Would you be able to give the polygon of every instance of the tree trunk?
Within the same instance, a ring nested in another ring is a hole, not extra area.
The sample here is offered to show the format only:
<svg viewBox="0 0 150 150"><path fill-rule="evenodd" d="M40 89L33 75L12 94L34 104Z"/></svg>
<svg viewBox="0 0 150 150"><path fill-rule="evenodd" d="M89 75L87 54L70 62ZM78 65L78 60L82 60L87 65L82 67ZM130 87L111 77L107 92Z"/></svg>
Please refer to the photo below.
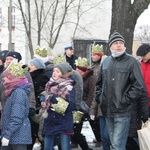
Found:
<svg viewBox="0 0 150 150"><path fill-rule="evenodd" d="M132 54L132 49L133 39L134 31L136 23L137 20L140 15L148 6L150 2L150 0L137 0L132 4L131 5L131 0L112 0L112 17L111 26L110 35L115 31L119 32L124 38L125 40L125 45L127 49L125 50L130 54Z"/></svg>

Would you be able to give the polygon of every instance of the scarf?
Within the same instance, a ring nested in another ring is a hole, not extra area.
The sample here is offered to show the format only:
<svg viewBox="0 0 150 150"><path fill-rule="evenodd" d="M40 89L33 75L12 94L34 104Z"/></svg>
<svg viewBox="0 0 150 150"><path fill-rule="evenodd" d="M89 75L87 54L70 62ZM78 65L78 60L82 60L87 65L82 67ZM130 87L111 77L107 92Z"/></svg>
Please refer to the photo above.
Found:
<svg viewBox="0 0 150 150"><path fill-rule="evenodd" d="M73 80L68 78L61 78L57 80L55 80L52 78L50 78L50 79L47 84L46 83L45 89L48 95L55 94L56 94L61 97L65 99L66 99L66 96L69 95L69 91L71 91L73 87L72 84L73 84Z"/></svg>
<svg viewBox="0 0 150 150"><path fill-rule="evenodd" d="M6 96L10 96L10 95L12 92L14 88L21 86L25 84L29 84L29 83L27 79L25 76L19 77L12 76L8 71L4 71L4 77L6 77L11 81L7 82L5 82L5 80L3 84L5 88L5 94Z"/></svg>
<svg viewBox="0 0 150 150"><path fill-rule="evenodd" d="M125 48L120 52L118 52L114 50L110 50L111 52L112 57L114 57L115 58L120 56L125 52L126 48Z"/></svg>

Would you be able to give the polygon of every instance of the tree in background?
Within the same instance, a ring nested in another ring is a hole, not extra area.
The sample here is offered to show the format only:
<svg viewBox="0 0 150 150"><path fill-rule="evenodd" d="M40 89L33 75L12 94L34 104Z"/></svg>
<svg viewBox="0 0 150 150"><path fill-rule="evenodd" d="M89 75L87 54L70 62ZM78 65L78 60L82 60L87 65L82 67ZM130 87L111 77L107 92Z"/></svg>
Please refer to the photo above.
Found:
<svg viewBox="0 0 150 150"><path fill-rule="evenodd" d="M14 3L16 7L20 10L22 18L23 25L24 25L27 42L28 42L27 45L31 55L31 59L33 57L34 51L35 46L39 45L43 42L48 44L46 45L52 49L53 49L59 39L64 37L60 37L60 35L62 31L62 29L66 28L69 32L73 33L72 34L71 38L74 38L78 33L79 32L87 32L89 36L90 34L86 28L89 24L87 22L83 24L83 17L89 13L93 9L94 11L98 5L104 1L102 0L100 1L102 2L97 2L80 0L49 0L51 1L43 0L34 0L32 1L28 0L22 1L24 0L17 0L17 3ZM96 23L93 21L95 17L88 19L90 25ZM66 32L64 35L65 36Z"/></svg>
<svg viewBox="0 0 150 150"><path fill-rule="evenodd" d="M142 42L147 42L145 43L150 42L150 25L146 24L145 25L141 25L136 28L134 34L134 40L138 40Z"/></svg>
<svg viewBox="0 0 150 150"><path fill-rule="evenodd" d="M111 34L115 31L120 32L118 33L122 34L125 39L125 44L127 48L127 52L131 54L132 54L132 47L134 32L135 27L136 23L136 22L138 18L145 9L148 8L149 3L150 5L150 0L134 0L132 4L131 0L112 0L112 14L111 27L110 34Z"/></svg>

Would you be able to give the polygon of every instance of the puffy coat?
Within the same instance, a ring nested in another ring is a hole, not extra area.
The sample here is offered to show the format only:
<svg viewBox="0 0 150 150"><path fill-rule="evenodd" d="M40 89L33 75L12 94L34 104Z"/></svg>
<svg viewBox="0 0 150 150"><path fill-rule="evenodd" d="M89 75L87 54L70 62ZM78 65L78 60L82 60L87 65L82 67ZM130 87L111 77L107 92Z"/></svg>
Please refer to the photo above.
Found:
<svg viewBox="0 0 150 150"><path fill-rule="evenodd" d="M145 87L141 71L139 62L133 57L130 55L125 53L120 56L121 57L114 58L111 56L108 57L102 62L100 74L98 81L96 85L96 100L100 102L102 111L104 116L111 117L117 117L130 116L131 114L131 110L133 101L136 101L142 94L146 90Z"/></svg>
<svg viewBox="0 0 150 150"><path fill-rule="evenodd" d="M69 104L66 110L64 115L58 113L50 109L48 111L48 116L44 121L43 131L43 135L49 136L50 135L56 135L60 133L64 133L68 134L73 133L73 119L72 110L73 112L76 108L75 99L75 91L73 90L71 91L69 91L70 95L66 97L66 101L70 102L69 103Z"/></svg>
<svg viewBox="0 0 150 150"><path fill-rule="evenodd" d="M29 85L24 85L14 89L11 94L7 99L5 105L3 114L2 127L2 137L4 137L10 140L9 144L31 144L32 142L31 133L31 129L30 122L28 118L29 108L29 97L30 89Z"/></svg>

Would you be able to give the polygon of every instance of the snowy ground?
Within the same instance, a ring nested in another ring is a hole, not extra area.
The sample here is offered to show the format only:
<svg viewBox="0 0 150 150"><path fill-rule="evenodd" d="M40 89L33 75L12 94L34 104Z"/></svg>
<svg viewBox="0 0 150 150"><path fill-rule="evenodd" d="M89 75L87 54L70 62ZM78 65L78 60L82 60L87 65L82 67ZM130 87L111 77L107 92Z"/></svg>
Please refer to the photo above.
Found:
<svg viewBox="0 0 150 150"><path fill-rule="evenodd" d="M82 133L84 134L90 147L94 147L94 143L92 142L94 138L95 138L90 126L88 121L85 121L83 125ZM33 150L40 150L39 145L37 144L35 144ZM100 147L99 148L95 148L92 150L97 150L95 149L100 150L101 150ZM57 147L55 147L55 150L57 150ZM78 149L73 149L76 150Z"/></svg>

